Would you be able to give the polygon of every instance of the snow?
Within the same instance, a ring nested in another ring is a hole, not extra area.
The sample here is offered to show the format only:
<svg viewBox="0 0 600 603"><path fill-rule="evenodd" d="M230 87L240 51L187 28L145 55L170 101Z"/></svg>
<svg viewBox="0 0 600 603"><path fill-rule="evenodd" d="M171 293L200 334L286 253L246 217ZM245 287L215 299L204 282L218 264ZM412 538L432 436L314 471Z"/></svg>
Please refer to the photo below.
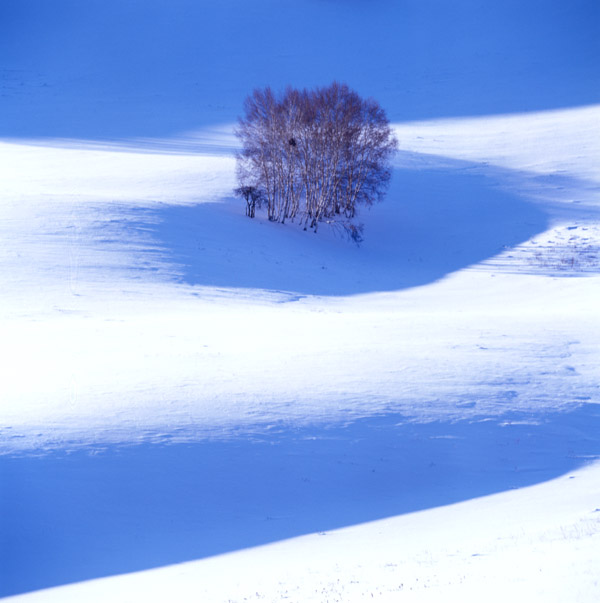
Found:
<svg viewBox="0 0 600 603"><path fill-rule="evenodd" d="M507 3L486 12L465 0L446 10L428 3L401 5L313 2L278 13L268 0L209 8L181 0L170 14L157 2L142 14L137 3L57 3L57 17L44 4L27 0L6 9L11 32L38 36L27 53L6 39L0 133L0 359L0 597L25 603L62 601L441 601L596 601L600 595L600 439L600 259L600 101L596 90L597 38L590 33L598 12L593 3ZM337 231L312 232L244 217L243 203L231 196L235 181L233 122L245 93L261 83L312 85L333 75L380 99L393 119L400 146L388 199L362 214L366 238L359 248ZM286 18L312 31L318 42L298 50L279 32L268 42L259 33ZM413 60L371 69L356 68L371 58L411 51ZM256 47L224 32L242 30L245 18L257 23ZM366 49L350 42L362 27L377 43ZM341 13L347 28L325 36L327 20ZM164 53L146 52L153 40L174 42ZM457 15L458 38L443 26ZM202 36L191 26L202 17Z"/></svg>
<svg viewBox="0 0 600 603"><path fill-rule="evenodd" d="M145 572L68 586L8 600L13 601L104 601L159 600L262 601L400 601L479 600L484 592L486 599L495 602L511 598L538 601L592 601L597 593L598 565L598 513L581 512L599 499L597 472L587 469L534 487L493 496L405 515L331 532L323 532L261 547ZM556 497L567 488L568 496Z"/></svg>

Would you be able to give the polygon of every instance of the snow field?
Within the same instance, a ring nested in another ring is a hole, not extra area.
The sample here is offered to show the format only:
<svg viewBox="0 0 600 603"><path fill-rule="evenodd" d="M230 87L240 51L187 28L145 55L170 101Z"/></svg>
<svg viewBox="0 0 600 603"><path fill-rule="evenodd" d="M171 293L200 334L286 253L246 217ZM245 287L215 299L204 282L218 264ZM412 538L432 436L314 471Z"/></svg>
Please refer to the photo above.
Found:
<svg viewBox="0 0 600 603"><path fill-rule="evenodd" d="M600 137L599 6L596 0L405 2L126 0L2 0L0 48L0 597L21 602L239 601L507 601L596 603L599 599L600 403ZM334 78L379 101L395 124L400 145L386 202L362 213L366 239L358 249L337 232L321 229L318 236L244 217L242 203L233 199L235 139L231 127L252 88L328 85Z"/></svg>
<svg viewBox="0 0 600 603"><path fill-rule="evenodd" d="M2 320L1 447L10 460L66 452L110 459L111 446L188 445L212 441L285 451L294 429L320 445L318 459L330 459L319 475L312 505L285 516L296 486L276 496L269 513L282 517L270 533L273 544L243 534L265 531L259 490L271 489L269 454L260 452L255 484L242 496L204 508L207 517L241 517L234 525L247 549L222 555L225 537L191 527L185 544L201 541L217 556L197 555L181 566L164 558L161 569L85 581L99 575L79 569L81 583L17 596L14 601L133 600L244 600L479 600L482 592L499 601L524 596L531 601L594 601L598 594L597 548L599 355L598 266L593 254L599 243L598 145L593 135L599 108L396 126L401 143L399 181L385 203L365 213L366 241L359 250L330 232L316 237L295 229L247 221L238 201L230 200L234 161L227 155L192 154L153 145L151 151L72 143L2 144ZM418 457L399 447L374 486L394 485L368 512L357 504L348 522L353 479L363 476L366 449L387 442L424 447ZM421 180L410 181L410 172L437 177L426 210L431 218L405 242L391 226L413 217L402 200ZM453 226L447 207L459 206L471 192L484 205L480 215L456 229L492 223L485 235L460 236L465 249L448 263L454 250L443 233ZM230 463L218 464L203 487L247 482L234 452ZM484 201L497 194L499 208L507 194L522 238L507 239L495 208ZM325 508L317 504L342 450L335 442L356 443L347 474L333 478ZM285 472L302 479L304 453L285 455ZM43 552L31 550L10 561L15 565L38 554L38 568L49 563ZM416 500L416 507L391 512L384 500ZM452 187L458 166L473 174L459 190ZM425 240L412 268L404 251ZM76 549L65 549L64 567L77 566ZM72 529L86 533L96 516L91 513ZM578 260L562 262L557 240ZM178 498L170 512L189 517ZM24 592L22 577L13 577L13 592ZM105 545L90 538L92 558ZM260 510L256 516L245 505L245 496ZM45 543L63 545L57 531ZM451 470L419 473L430 466L446 467ZM383 432L369 425L380 416Z"/></svg>
<svg viewBox="0 0 600 603"><path fill-rule="evenodd" d="M599 511L594 506L600 496L597 465L570 473L550 482L453 505L410 514L331 532L323 532L265 546L155 570L72 585L4 599L11 602L44 603L80 601L160 601L170 597L182 601L347 601L418 602L479 600L484 592L487 600L499 602L512 598L533 601L593 601L599 587L598 580Z"/></svg>

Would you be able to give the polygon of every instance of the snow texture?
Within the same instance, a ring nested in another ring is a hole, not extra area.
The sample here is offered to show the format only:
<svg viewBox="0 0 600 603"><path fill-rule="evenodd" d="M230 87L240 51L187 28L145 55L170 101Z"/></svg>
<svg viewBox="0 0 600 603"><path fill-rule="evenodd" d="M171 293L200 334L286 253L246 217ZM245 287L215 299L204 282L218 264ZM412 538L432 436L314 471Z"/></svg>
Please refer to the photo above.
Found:
<svg viewBox="0 0 600 603"><path fill-rule="evenodd" d="M0 57L0 598L21 603L165 601L565 601L596 602L600 597L600 79L599 7L596 2L376 2L317 0L283 4L272 0L206 2L10 0L3 3ZM255 86L310 86L340 79L386 107L400 142L388 199L361 213L366 239L357 247L340 232L322 229L317 234L244 216L243 202L235 198L234 121L245 95Z"/></svg>

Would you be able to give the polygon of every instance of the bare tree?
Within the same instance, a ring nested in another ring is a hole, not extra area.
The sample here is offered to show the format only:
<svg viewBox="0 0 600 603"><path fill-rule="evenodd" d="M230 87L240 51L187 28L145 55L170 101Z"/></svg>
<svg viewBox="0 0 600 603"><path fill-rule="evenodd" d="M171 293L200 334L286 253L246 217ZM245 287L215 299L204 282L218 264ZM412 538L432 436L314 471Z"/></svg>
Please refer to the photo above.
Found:
<svg viewBox="0 0 600 603"><path fill-rule="evenodd" d="M246 100L244 106L245 115L239 121L236 133L243 146L237 157L238 194L246 199L248 216L255 217L255 206L264 202L269 220L280 222L299 220L301 224L316 231L321 222L342 225L356 241L363 229L353 223L359 204L369 205L383 197L389 183L391 173L389 160L398 145L383 109L373 99L363 100L346 85L334 82L329 87L299 90L288 87L278 98L270 88L255 90Z"/></svg>
<svg viewBox="0 0 600 603"><path fill-rule="evenodd" d="M246 210L246 216L254 218L255 216L257 204L260 208L262 200L262 191L255 186L247 185L245 186L241 186L235 189L234 193L238 196L244 197L247 205Z"/></svg>

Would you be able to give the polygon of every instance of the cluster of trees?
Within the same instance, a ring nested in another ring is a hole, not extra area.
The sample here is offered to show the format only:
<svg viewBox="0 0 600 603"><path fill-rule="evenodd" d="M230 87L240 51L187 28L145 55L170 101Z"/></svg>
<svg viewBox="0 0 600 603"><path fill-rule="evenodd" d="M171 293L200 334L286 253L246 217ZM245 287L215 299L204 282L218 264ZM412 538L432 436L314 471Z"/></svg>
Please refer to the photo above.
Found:
<svg viewBox="0 0 600 603"><path fill-rule="evenodd" d="M243 146L237 157L238 194L247 202L247 215L254 218L257 208L265 207L269 220L279 222L298 220L304 227L316 230L321 222L343 224L356 239L361 232L353 222L360 204L369 205L383 197L390 179L389 160L398 145L384 111L374 99L363 100L345 85L335 82L329 86L312 90L299 90L289 87L279 96L269 88L257 89L245 100L245 115L239 121L236 133Z"/></svg>

